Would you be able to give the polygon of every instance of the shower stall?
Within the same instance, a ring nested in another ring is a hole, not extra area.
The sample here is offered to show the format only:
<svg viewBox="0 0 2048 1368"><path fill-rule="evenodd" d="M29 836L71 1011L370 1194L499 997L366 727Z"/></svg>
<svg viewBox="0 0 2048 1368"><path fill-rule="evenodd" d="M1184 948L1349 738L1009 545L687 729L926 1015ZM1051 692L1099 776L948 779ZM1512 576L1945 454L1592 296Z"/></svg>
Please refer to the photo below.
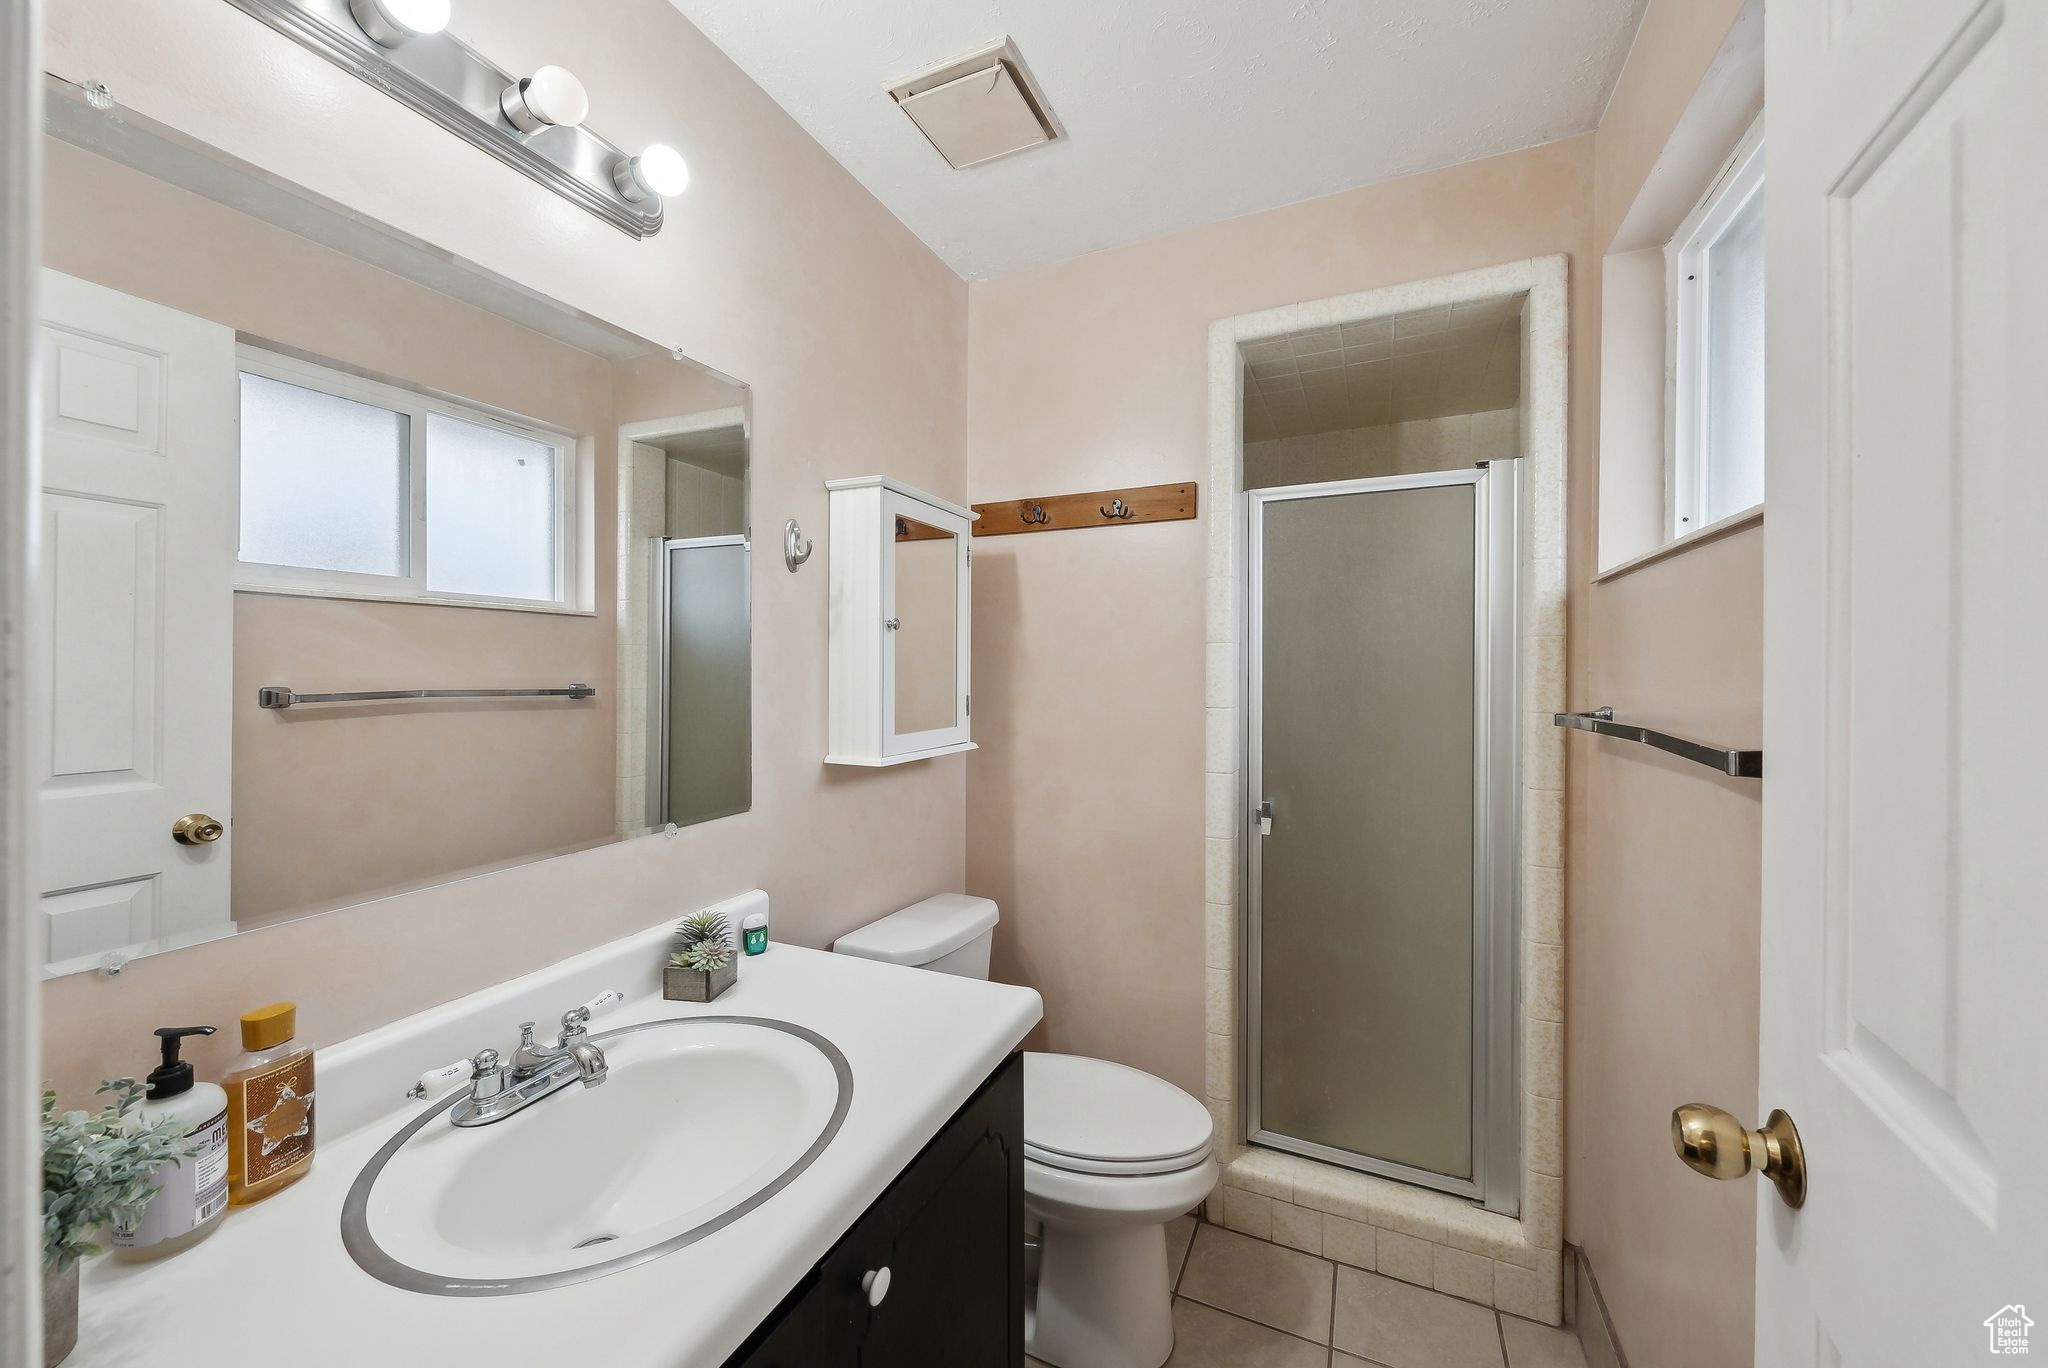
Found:
<svg viewBox="0 0 2048 1368"><path fill-rule="evenodd" d="M621 838L740 813L751 807L749 408L741 404L622 425L619 444L618 677L624 684L617 720L615 828Z"/></svg>
<svg viewBox="0 0 2048 1368"><path fill-rule="evenodd" d="M1517 708L1518 459L1498 459L1458 468L1249 489L1245 770L1250 831L1246 869L1245 1132L1252 1143L1445 1191L1511 1212L1517 1199L1519 1113L1515 1045L1520 721Z"/></svg>

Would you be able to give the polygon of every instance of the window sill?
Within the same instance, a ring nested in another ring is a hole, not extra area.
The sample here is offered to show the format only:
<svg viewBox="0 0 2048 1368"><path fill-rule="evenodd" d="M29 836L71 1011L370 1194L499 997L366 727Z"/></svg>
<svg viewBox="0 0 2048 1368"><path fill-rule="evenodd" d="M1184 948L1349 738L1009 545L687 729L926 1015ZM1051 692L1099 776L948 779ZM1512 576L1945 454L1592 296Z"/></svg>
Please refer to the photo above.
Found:
<svg viewBox="0 0 2048 1368"><path fill-rule="evenodd" d="M474 609L560 616L595 618L595 610L561 605L476 599L426 597L313 587L286 587L258 584L236 584L234 593L295 598L310 598L400 604L443 608Z"/></svg>
<svg viewBox="0 0 2048 1368"><path fill-rule="evenodd" d="M1765 505L1761 503L1686 534L1649 551L1602 570L1593 576L1591 583L1600 584L1613 580L1763 522Z"/></svg>

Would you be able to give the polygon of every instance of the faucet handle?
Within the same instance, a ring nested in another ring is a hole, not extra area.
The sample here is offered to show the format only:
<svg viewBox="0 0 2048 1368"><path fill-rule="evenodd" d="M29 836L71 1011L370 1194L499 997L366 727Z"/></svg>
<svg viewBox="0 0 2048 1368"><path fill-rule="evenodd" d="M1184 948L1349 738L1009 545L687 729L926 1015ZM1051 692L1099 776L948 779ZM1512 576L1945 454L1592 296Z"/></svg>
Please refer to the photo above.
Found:
<svg viewBox="0 0 2048 1368"><path fill-rule="evenodd" d="M570 1009L562 1015L561 1024L564 1038L582 1031L585 1024L594 1016L615 1008L624 1001L624 994L618 989L607 989L585 1003Z"/></svg>
<svg viewBox="0 0 2048 1368"><path fill-rule="evenodd" d="M625 999L623 992L617 989L606 989L576 1009L586 1021L592 1017L609 1011L623 1003Z"/></svg>
<svg viewBox="0 0 2048 1368"><path fill-rule="evenodd" d="M452 1084L474 1080L496 1069L499 1061L497 1051L486 1048L471 1058L466 1058L422 1074L406 1095L410 1098L419 1099L438 1094Z"/></svg>

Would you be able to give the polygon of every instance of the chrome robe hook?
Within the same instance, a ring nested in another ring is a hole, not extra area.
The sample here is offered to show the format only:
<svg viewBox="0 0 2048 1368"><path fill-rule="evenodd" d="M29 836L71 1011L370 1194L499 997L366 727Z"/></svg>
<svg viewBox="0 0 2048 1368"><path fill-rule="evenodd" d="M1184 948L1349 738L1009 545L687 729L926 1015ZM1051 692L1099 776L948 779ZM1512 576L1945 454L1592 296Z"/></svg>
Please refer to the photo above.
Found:
<svg viewBox="0 0 2048 1368"><path fill-rule="evenodd" d="M813 541L803 538L799 523L793 518L786 520L784 532L784 555L787 568L792 574L811 557L814 547Z"/></svg>

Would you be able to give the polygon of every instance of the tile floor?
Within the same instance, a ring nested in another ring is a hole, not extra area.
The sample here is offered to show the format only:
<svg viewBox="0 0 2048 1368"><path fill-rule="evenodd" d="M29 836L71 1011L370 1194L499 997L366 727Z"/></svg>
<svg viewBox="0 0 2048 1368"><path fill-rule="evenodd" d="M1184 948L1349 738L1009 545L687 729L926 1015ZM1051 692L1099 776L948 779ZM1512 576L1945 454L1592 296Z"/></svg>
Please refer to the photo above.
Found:
<svg viewBox="0 0 2048 1368"><path fill-rule="evenodd" d="M1183 1217L1169 1225L1169 1261L1174 1280L1175 1350L1166 1368L1587 1368L1574 1332L1528 1322L1480 1305Z"/></svg>

